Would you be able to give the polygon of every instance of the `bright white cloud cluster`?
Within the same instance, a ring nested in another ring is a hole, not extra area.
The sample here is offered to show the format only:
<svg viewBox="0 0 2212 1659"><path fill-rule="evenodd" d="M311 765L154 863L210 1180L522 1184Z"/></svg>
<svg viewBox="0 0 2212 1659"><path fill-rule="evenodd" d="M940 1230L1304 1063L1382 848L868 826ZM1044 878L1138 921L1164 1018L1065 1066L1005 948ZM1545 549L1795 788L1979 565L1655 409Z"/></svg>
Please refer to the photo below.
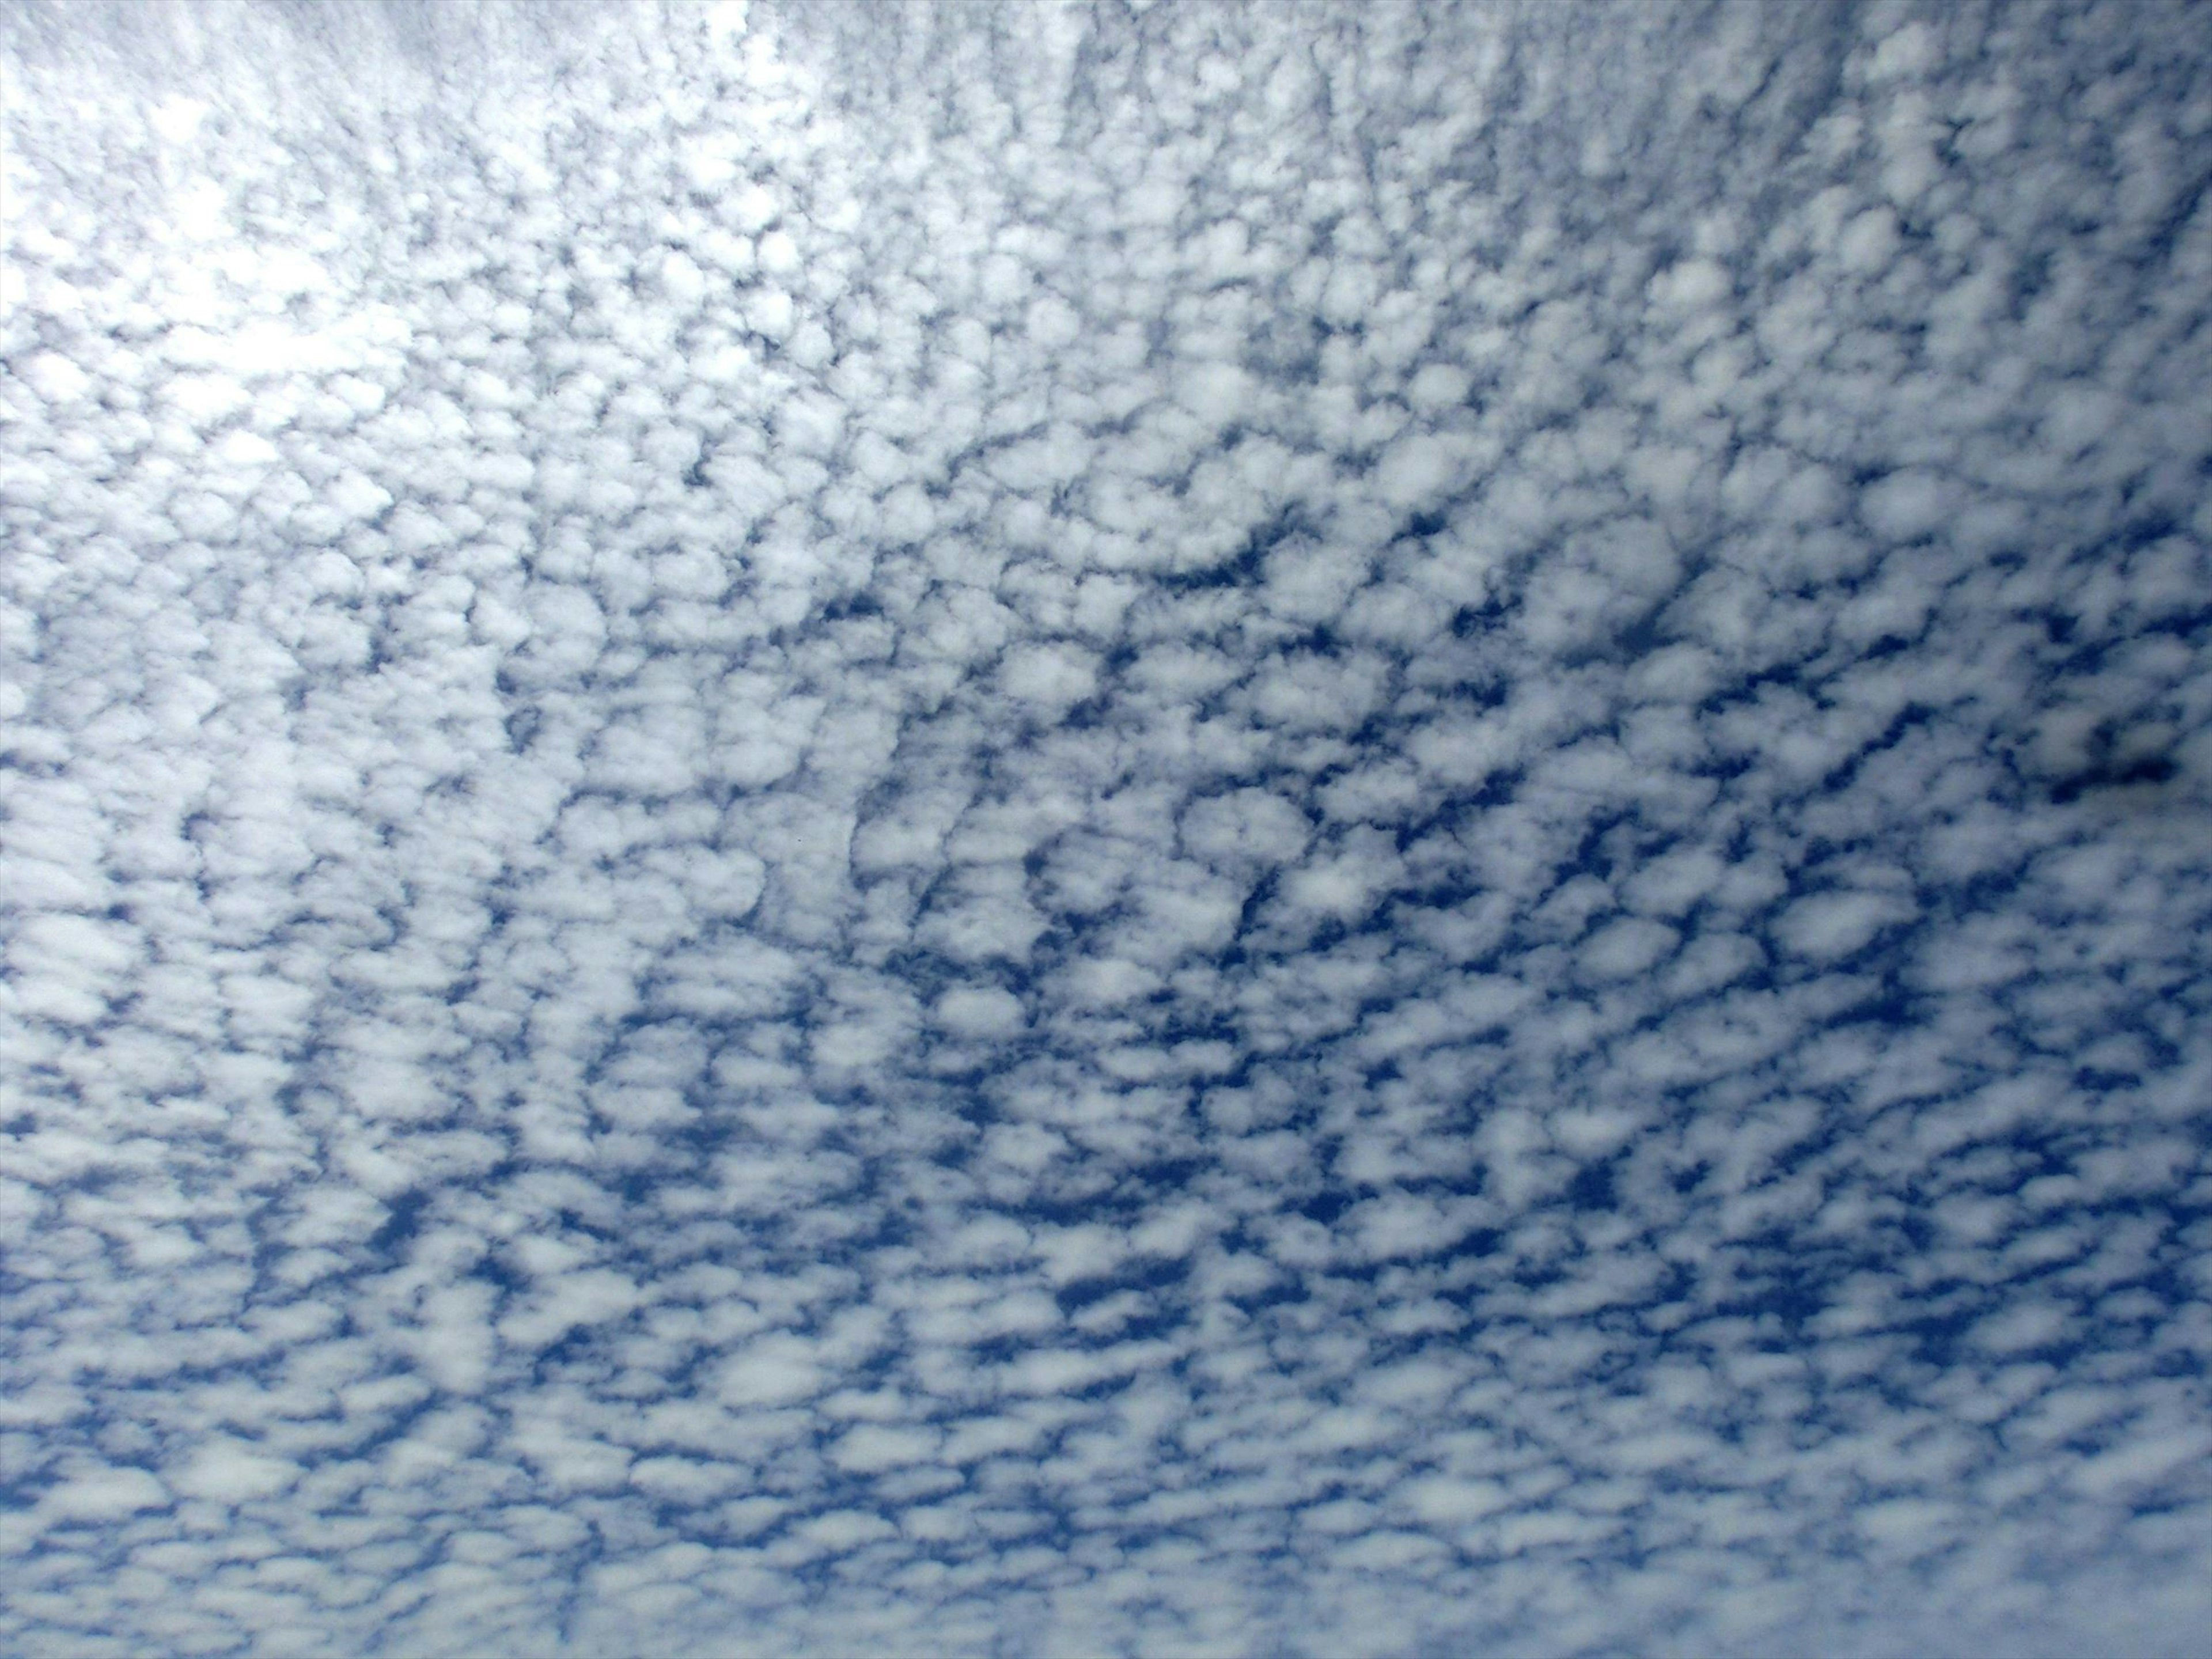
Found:
<svg viewBox="0 0 2212 1659"><path fill-rule="evenodd" d="M21 9L6 25L8 216L0 362L0 1646L31 1654L2173 1653L2212 1625L2212 110L2200 33L2160 7L1155 5L1079 6Z"/></svg>

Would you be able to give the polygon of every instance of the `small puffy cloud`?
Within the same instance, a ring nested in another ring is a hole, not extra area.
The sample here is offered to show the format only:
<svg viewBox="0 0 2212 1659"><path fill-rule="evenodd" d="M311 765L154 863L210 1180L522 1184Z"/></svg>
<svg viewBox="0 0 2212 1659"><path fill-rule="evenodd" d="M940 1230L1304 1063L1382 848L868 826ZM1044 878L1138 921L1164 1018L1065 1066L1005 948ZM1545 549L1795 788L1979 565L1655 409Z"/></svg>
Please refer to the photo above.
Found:
<svg viewBox="0 0 2212 1659"><path fill-rule="evenodd" d="M1339 921L1352 921L1364 914L1392 883L1396 872L1394 860L1379 848L1371 844L1347 848L1340 854L1316 859L1285 874L1278 888L1281 902L1291 908Z"/></svg>
<svg viewBox="0 0 2212 1659"><path fill-rule="evenodd" d="M714 1396L725 1405L738 1408L787 1406L811 1398L827 1386L830 1379L819 1363L814 1346L791 1335L771 1335L751 1341L717 1368L713 1384Z"/></svg>
<svg viewBox="0 0 2212 1659"><path fill-rule="evenodd" d="M1480 785L1496 772L1516 763L1523 747L1506 720L1499 717L1451 715L1417 729L1407 744L1408 751L1425 770L1448 785L1464 787Z"/></svg>
<svg viewBox="0 0 2212 1659"><path fill-rule="evenodd" d="M1583 972L1599 979L1621 979L1644 973L1672 952L1680 939L1675 929L1644 918L1627 918L1607 925L1583 940L1579 947L1579 960Z"/></svg>
<svg viewBox="0 0 2212 1659"><path fill-rule="evenodd" d="M931 1458L937 1448L940 1437L927 1429L865 1425L844 1435L830 1450L830 1460L840 1468L849 1472L872 1474L909 1466Z"/></svg>
<svg viewBox="0 0 2212 1659"><path fill-rule="evenodd" d="M74 362L58 352L45 351L31 356L20 370L25 381L49 404L69 405L85 400L96 383Z"/></svg>
<svg viewBox="0 0 2212 1659"><path fill-rule="evenodd" d="M166 1486L151 1473L144 1468L105 1467L78 1471L48 1490L41 1498L41 1508L56 1516L76 1522L110 1522L148 1510L165 1508L172 1502Z"/></svg>
<svg viewBox="0 0 2212 1659"><path fill-rule="evenodd" d="M937 1001L933 1016L936 1023L949 1032L963 1037L1003 1037L1022 1030L1025 1017L1020 1000L999 987L961 986L946 992Z"/></svg>
<svg viewBox="0 0 2212 1659"><path fill-rule="evenodd" d="M1000 667L999 681L1010 697L1049 718L1056 718L1094 695L1098 684L1098 665L1095 654L1076 645L1064 643L1020 647L1010 652Z"/></svg>
<svg viewBox="0 0 2212 1659"><path fill-rule="evenodd" d="M1860 499L1859 509L1867 524L1886 540L1905 543L1926 536L1959 512L1958 490L1936 475L1923 470L1911 469L1889 475L1867 486Z"/></svg>
<svg viewBox="0 0 2212 1659"><path fill-rule="evenodd" d="M1376 488L1384 501L1401 511L1425 506L1466 482L1466 458L1462 447L1440 436L1417 433L1399 440L1380 458L1376 465Z"/></svg>
<svg viewBox="0 0 2212 1659"><path fill-rule="evenodd" d="M1820 963L1854 955L1887 928L1907 920L1916 913L1914 904L1895 894L1883 891L1845 890L1814 895L1789 905L1774 923L1775 937L1790 953Z"/></svg>
<svg viewBox="0 0 2212 1659"><path fill-rule="evenodd" d="M526 1349L544 1346L579 1328L598 1325L625 1316L639 1304L639 1290L626 1274L604 1268L560 1273L541 1280L531 1304L500 1322L500 1334L505 1340Z"/></svg>
<svg viewBox="0 0 2212 1659"><path fill-rule="evenodd" d="M1632 908L1663 916L1680 917L1717 887L1725 872L1725 862L1707 847L1693 845L1674 848L1637 870L1623 885L1624 896Z"/></svg>
<svg viewBox="0 0 2212 1659"><path fill-rule="evenodd" d="M1726 268L1712 259L1700 258L1674 264L1653 277L1647 288L1654 305L1668 310L1691 312L1713 308L1730 295L1732 283Z"/></svg>
<svg viewBox="0 0 2212 1659"><path fill-rule="evenodd" d="M1412 1513L1425 1522L1448 1527L1463 1525L1483 1518L1515 1504L1512 1492L1501 1482L1493 1480L1455 1478L1431 1474L1405 1482L1395 1495Z"/></svg>
<svg viewBox="0 0 2212 1659"><path fill-rule="evenodd" d="M1210 860L1254 861L1267 864L1287 863L1302 855L1311 837L1311 826L1299 807L1280 795L1258 788L1248 788L1198 799L1186 808L1179 828L1182 845L1195 856Z"/></svg>
<svg viewBox="0 0 2212 1659"><path fill-rule="evenodd" d="M1979 1320L1969 1334L1972 1344L1990 1352L2007 1356L2050 1347L2063 1340L2074 1322L2064 1306L2047 1301L2025 1301Z"/></svg>
<svg viewBox="0 0 2212 1659"><path fill-rule="evenodd" d="M1150 994L1160 985L1160 975L1140 964L1121 957L1088 958L1066 973L1062 982L1072 997L1084 1005L1097 1007L1113 1006Z"/></svg>
<svg viewBox="0 0 2212 1659"><path fill-rule="evenodd" d="M1267 552L1264 562L1264 601L1272 611L1292 622L1311 625L1334 617L1366 577L1364 562L1344 549L1301 536L1291 538Z"/></svg>
<svg viewBox="0 0 2212 1659"><path fill-rule="evenodd" d="M169 1473L169 1486L187 1497L228 1505L271 1498L288 1490L301 1479L302 1469L296 1462L233 1438L219 1436L197 1447Z"/></svg>

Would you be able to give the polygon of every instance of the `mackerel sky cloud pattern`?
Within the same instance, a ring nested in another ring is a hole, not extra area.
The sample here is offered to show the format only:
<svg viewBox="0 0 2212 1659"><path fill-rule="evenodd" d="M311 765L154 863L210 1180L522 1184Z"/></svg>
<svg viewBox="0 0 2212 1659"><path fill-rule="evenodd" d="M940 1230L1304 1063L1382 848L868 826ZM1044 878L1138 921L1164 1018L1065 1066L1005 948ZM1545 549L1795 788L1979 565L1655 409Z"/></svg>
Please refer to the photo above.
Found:
<svg viewBox="0 0 2212 1659"><path fill-rule="evenodd" d="M0 1649L27 1655L2145 1655L2194 1651L2212 1624L2212 51L2179 4L1505 3L128 4L23 3L2 19L7 203L0 349Z"/></svg>

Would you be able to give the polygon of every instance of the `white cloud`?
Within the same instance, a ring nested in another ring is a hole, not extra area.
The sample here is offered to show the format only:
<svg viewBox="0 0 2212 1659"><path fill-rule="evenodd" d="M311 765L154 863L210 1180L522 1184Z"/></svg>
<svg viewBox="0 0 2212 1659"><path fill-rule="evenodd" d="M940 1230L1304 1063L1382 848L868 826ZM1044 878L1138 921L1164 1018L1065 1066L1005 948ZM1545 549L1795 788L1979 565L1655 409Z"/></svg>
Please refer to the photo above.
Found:
<svg viewBox="0 0 2212 1659"><path fill-rule="evenodd" d="M720 1368L714 1392L724 1404L738 1407L789 1405L809 1398L820 1391L828 1380L811 1346L799 1339L787 1335L765 1337L748 1345Z"/></svg>
<svg viewBox="0 0 2212 1659"><path fill-rule="evenodd" d="M809 9L763 2L568 20L461 9L73 14L67 52L33 21L4 35L10 222L0 278L0 1458L22 1499L0 1518L13 1645L67 1651L1200 1651L2175 1652L2204 1626L2205 1079L2207 574L2197 41L2141 8L1990 36L1974 19L1876 8L1830 41L1792 12L1095 7Z"/></svg>
<svg viewBox="0 0 2212 1659"><path fill-rule="evenodd" d="M935 1018L941 1026L958 1036L971 1037L1004 1037L1018 1031L1025 1022L1021 1000L1000 988L962 986L946 992L936 1004Z"/></svg>
<svg viewBox="0 0 2212 1659"><path fill-rule="evenodd" d="M1097 664L1092 654L1075 646L1060 644L1019 647L1011 653L1000 670L1000 679L1009 695L1020 703L1030 706L1048 718L1056 719L1094 693L1097 681Z"/></svg>
<svg viewBox="0 0 2212 1659"><path fill-rule="evenodd" d="M145 1469L135 1468L100 1468L80 1470L46 1492L41 1505L51 1515L74 1522L113 1522L143 1511L167 1508L172 1500L162 1483Z"/></svg>
<svg viewBox="0 0 2212 1659"><path fill-rule="evenodd" d="M1875 938L1881 930L1909 918L1914 913L1912 904L1891 893L1847 890L1816 895L1795 902L1780 915L1776 930L1784 945L1797 955L1824 963L1854 954Z"/></svg>
<svg viewBox="0 0 2212 1659"><path fill-rule="evenodd" d="M170 1484L186 1496L227 1504L272 1497L287 1490L301 1479L301 1467L291 1460L256 1451L247 1444L223 1437L200 1446L172 1474Z"/></svg>

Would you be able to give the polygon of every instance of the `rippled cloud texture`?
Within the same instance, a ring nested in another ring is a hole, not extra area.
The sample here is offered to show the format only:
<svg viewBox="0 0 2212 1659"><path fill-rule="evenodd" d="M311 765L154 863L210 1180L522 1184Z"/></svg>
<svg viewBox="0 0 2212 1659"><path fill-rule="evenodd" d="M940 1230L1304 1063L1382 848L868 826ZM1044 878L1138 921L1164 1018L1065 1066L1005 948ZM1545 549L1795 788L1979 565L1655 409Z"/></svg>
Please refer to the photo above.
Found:
<svg viewBox="0 0 2212 1659"><path fill-rule="evenodd" d="M2212 1028L2211 77L2202 17L2159 5L1130 4L18 8L6 25L8 239L0 408L0 1647L25 1655L2142 1654L2191 1650L2212 1620Z"/></svg>

